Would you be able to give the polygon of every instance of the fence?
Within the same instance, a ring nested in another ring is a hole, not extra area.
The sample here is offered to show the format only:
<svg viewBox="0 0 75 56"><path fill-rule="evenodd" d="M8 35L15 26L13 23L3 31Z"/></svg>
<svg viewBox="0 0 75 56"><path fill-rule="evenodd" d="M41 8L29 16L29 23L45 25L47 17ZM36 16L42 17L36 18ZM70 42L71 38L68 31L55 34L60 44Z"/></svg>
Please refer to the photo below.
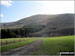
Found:
<svg viewBox="0 0 75 56"><path fill-rule="evenodd" d="M27 38L28 39L20 39L16 40L18 39L8 40L7 40L2 41L1 39L0 44L1 46L10 44L19 42L31 40Z"/></svg>

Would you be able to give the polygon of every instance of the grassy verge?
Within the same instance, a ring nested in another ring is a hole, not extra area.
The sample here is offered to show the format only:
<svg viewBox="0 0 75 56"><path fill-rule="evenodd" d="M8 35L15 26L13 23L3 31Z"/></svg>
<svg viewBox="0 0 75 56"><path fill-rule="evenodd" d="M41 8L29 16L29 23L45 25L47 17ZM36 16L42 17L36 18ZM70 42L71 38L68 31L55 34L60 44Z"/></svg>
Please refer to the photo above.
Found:
<svg viewBox="0 0 75 56"><path fill-rule="evenodd" d="M31 43L35 41L35 39L32 40L24 41L16 43L10 44L11 45L1 46L0 48L1 52L7 51L12 49L20 47Z"/></svg>
<svg viewBox="0 0 75 56"><path fill-rule="evenodd" d="M1 45L5 45L15 43L23 41L26 41L34 38L8 38L6 39L0 39L0 41Z"/></svg>
<svg viewBox="0 0 75 56"><path fill-rule="evenodd" d="M63 37L58 37L48 38L44 39L42 44L39 50L41 51L37 52L33 52L33 54L39 55L43 54L44 55L55 55L60 54L58 53L63 51L64 52L73 52L74 50L74 36L61 36Z"/></svg>

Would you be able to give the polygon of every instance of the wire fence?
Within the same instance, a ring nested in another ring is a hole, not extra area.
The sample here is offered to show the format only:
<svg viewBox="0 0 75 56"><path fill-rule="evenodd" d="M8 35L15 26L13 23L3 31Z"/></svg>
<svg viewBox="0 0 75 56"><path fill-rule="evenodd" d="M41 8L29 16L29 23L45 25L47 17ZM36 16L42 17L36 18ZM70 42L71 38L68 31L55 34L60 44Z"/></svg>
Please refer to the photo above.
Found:
<svg viewBox="0 0 75 56"><path fill-rule="evenodd" d="M1 46L11 44L19 42L27 41L31 39L28 38L26 39L20 39L16 40L18 39L8 40L7 40L2 41L1 39L0 44Z"/></svg>

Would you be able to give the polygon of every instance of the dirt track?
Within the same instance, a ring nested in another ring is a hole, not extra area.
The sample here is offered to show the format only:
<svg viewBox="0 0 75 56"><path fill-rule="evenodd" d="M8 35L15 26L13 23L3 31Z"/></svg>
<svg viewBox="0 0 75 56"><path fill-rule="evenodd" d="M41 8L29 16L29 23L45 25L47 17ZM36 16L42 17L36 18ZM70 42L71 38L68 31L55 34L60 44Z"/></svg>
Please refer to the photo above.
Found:
<svg viewBox="0 0 75 56"><path fill-rule="evenodd" d="M39 40L36 40L34 43L26 45L22 47L11 50L7 52L3 52L2 55L29 55L33 53L31 52L36 52L40 50L36 48L38 48L38 46L39 48L42 43L42 39Z"/></svg>

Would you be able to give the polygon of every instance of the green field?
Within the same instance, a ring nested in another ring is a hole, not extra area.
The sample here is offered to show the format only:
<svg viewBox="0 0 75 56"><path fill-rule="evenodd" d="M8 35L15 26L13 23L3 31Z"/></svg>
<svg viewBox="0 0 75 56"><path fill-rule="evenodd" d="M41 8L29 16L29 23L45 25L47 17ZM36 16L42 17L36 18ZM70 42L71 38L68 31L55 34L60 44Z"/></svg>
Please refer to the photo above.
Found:
<svg viewBox="0 0 75 56"><path fill-rule="evenodd" d="M5 45L14 43L24 41L30 40L35 38L8 38L6 39L0 39L0 41L1 45Z"/></svg>
<svg viewBox="0 0 75 56"><path fill-rule="evenodd" d="M36 50L34 53L33 51L31 55L58 55L60 51L61 52L74 52L74 35L71 36L67 36L55 37L47 37L49 38L45 37L47 38L42 38L42 42L41 46L35 48ZM11 44L0 46L0 50L3 52L6 51L20 47L34 42L35 40L39 40L41 38L9 38L11 39L0 39L1 44L2 43L3 43L7 42L5 41L8 40L9 43L12 42ZM13 44L14 39L17 41L14 43ZM21 40L19 43L18 40ZM25 41L22 40L26 39L25 40ZM27 40L27 41L26 42L26 40ZM38 50L40 51L37 51Z"/></svg>
<svg viewBox="0 0 75 56"><path fill-rule="evenodd" d="M36 38L8 38L10 39L0 39L1 41L0 42L5 43L6 41L7 40L8 40L9 43L13 41L15 40L13 39L15 39L16 42L15 43L13 43L6 45L0 46L1 53L2 52L7 51L13 49L26 45L32 43L36 40L38 39ZM18 41L16 40L20 40L20 42L17 42ZM26 39L25 40L25 41L22 40Z"/></svg>
<svg viewBox="0 0 75 56"><path fill-rule="evenodd" d="M37 52L34 52L31 54L35 55L33 54L40 55L38 54L49 55L56 55L60 53L58 52L73 52L74 50L74 36L61 36L63 37L58 37L48 38L44 39L42 44L40 48L37 48L41 51Z"/></svg>

